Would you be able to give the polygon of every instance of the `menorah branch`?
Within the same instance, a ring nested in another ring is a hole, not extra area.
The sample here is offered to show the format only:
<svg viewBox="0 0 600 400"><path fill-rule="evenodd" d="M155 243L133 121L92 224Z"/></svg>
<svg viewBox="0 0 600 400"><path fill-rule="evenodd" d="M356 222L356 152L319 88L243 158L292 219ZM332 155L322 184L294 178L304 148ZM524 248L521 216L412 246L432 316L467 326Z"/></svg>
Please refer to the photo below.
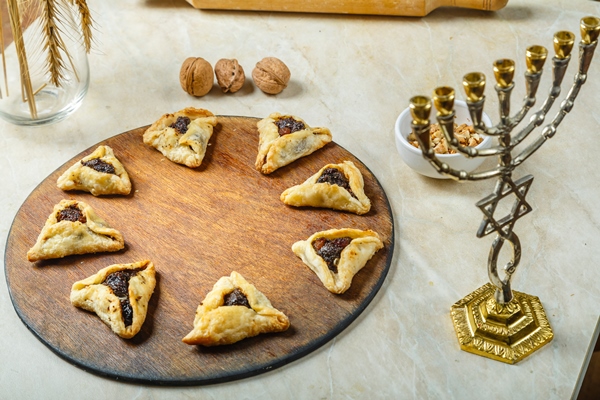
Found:
<svg viewBox="0 0 600 400"><path fill-rule="evenodd" d="M511 130L519 124L527 114L531 108L535 105L536 99L536 95L540 80L541 79L542 71L535 73L530 73L529 71L525 73L526 89L527 93L523 101L523 106L516 115L509 119L506 128L509 130Z"/></svg>
<svg viewBox="0 0 600 400"><path fill-rule="evenodd" d="M413 122L411 126L413 135L415 136L423 155L430 163L437 172L458 181L463 181L467 180L474 181L487 179L503 175L507 169L500 167L487 171L476 173L470 173L466 171L453 169L448 164L444 163L437 158L435 154L435 150L430 146L430 125L428 122L423 124L416 124Z"/></svg>
<svg viewBox="0 0 600 400"><path fill-rule="evenodd" d="M478 100L474 101L467 99L466 103L471 117L474 129L478 134L482 135L493 136L491 137L497 136L503 133L503 130L497 127L488 127L483 123L482 119L483 111L485 100L485 96L481 96Z"/></svg>
<svg viewBox="0 0 600 400"><path fill-rule="evenodd" d="M579 72L575 75L574 82L569 91L565 99L562 101L561 106L551 123L550 123L543 128L541 135L518 155L514 158L512 163L515 168L522 163L540 148L547 140L555 135L558 127L565 117L571 110L574 104L575 100L587 78L587 72L596 47L597 47L597 41L589 44L580 43Z"/></svg>
<svg viewBox="0 0 600 400"><path fill-rule="evenodd" d="M470 158L491 156L503 154L507 151L499 146L486 149L480 149L470 146L461 146L454 134L454 123L456 114L453 110L452 113L444 116L437 116L438 123L446 141L453 149L460 153L465 154L465 156Z"/></svg>
<svg viewBox="0 0 600 400"><path fill-rule="evenodd" d="M505 127L509 125L510 103L510 96L514 87L514 83L511 83L511 85L504 87L500 85L496 85L495 89L497 93L499 105L500 123L500 127Z"/></svg>

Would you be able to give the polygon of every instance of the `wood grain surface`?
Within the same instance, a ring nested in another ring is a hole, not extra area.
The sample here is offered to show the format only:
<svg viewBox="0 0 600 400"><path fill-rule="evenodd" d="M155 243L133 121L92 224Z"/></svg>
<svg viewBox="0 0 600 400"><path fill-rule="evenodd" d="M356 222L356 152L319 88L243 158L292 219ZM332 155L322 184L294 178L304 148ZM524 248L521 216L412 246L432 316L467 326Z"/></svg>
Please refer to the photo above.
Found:
<svg viewBox="0 0 600 400"><path fill-rule="evenodd" d="M95 146L76 156L44 180L31 194L17 213L8 236L5 259L6 278L14 307L26 326L44 343L63 358L91 372L118 379L154 384L189 385L215 383L251 376L286 364L320 347L348 326L366 307L381 286L389 269L394 246L392 214L385 193L371 172L349 152L334 143L267 176L254 169L258 140L255 117L220 117L201 168L191 169L171 162L142 142L143 127L113 137L101 143L111 146L131 177L133 189L129 196L94 197L85 192L64 192L56 187L56 179L69 166L94 150ZM218 279L236 270L268 297L273 305L289 317L292 326L286 332L261 335L227 346L209 348L185 345L181 340L192 328L196 308ZM133 262L144 259L153 260L157 271L157 286L150 302L148 316L139 334L131 340L120 339L95 314L73 307L68 300L72 284L111 264ZM91 205L98 215L123 234L126 245L123 251L71 257L34 263L27 262L26 252L34 243L54 205L64 198L82 200ZM335 295L327 291L315 274L292 253L291 246L295 241L307 238L316 231L344 227L376 230L385 245L354 278L351 288L344 295ZM337 163L345 160L352 160L364 175L366 195L372 200L372 210L364 216L324 209L288 207L279 200L280 193L288 187L300 183L328 163Z"/></svg>
<svg viewBox="0 0 600 400"><path fill-rule="evenodd" d="M501 9L507 4L508 0L306 0L302 1L292 0L186 0L197 9L244 10L325 13L355 14L393 15L400 16L423 16L440 7L459 7L490 11L495 11Z"/></svg>

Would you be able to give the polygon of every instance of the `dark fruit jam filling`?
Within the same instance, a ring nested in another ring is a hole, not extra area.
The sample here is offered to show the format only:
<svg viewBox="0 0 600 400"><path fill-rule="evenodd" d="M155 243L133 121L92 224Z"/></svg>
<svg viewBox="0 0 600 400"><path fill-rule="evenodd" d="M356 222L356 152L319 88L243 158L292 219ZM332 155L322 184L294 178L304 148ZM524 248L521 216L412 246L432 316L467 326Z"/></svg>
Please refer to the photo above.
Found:
<svg viewBox="0 0 600 400"><path fill-rule="evenodd" d="M349 245L352 240L350 237L343 237L330 240L323 237L315 239L312 245L319 256L326 262L328 267L332 272L337 273L337 266L339 262L340 255L344 248Z"/></svg>
<svg viewBox="0 0 600 400"><path fill-rule="evenodd" d="M302 121L298 121L290 117L286 118L282 118L275 122L278 128L279 135L281 136L305 129L305 125Z"/></svg>
<svg viewBox="0 0 600 400"><path fill-rule="evenodd" d="M128 290L129 284L129 280L141 270L140 268L135 270L125 270L113 272L107 276L103 284L109 287L115 295L119 298L121 307L122 314L125 326L130 326L133 321L133 311L130 303Z"/></svg>
<svg viewBox="0 0 600 400"><path fill-rule="evenodd" d="M190 119L187 117L183 116L179 116L176 121L176 122L170 125L171 128L175 129L178 133L183 134L187 133L188 128L189 123L190 125Z"/></svg>
<svg viewBox="0 0 600 400"><path fill-rule="evenodd" d="M240 289L236 288L235 290L231 292L224 296L224 306L236 306L234 305L244 306L248 308L252 308L251 307L246 296Z"/></svg>
<svg viewBox="0 0 600 400"><path fill-rule="evenodd" d="M101 172L111 174L116 174L114 166L98 158L97 158L86 161L81 161L81 164L85 166L89 167L99 172Z"/></svg>
<svg viewBox="0 0 600 400"><path fill-rule="evenodd" d="M59 212L57 216L57 222L65 220L73 222L77 222L78 221L82 223L86 223L86 218L81 211L76 205L70 205L64 209Z"/></svg>
<svg viewBox="0 0 600 400"><path fill-rule="evenodd" d="M326 183L339 186L344 188L350 193L352 197L356 197L350 187L349 181L343 173L343 172L336 168L328 168L323 171L321 176L317 179L317 183Z"/></svg>

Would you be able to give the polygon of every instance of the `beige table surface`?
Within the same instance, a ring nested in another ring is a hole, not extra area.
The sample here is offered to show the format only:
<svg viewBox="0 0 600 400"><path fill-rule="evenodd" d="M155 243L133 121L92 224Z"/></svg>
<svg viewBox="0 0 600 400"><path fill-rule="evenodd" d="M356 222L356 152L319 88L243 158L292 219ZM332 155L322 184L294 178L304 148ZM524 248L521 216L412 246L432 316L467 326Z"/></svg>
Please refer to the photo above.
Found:
<svg viewBox="0 0 600 400"><path fill-rule="evenodd" d="M22 128L0 121L0 259L4 260L4 247L12 219L30 192L49 174L79 152L110 136L152 122L162 114L190 106L205 107L220 115L265 116L274 111L301 115L310 125L330 127L335 141L360 158L377 176L388 195L395 217L396 242L390 272L381 290L363 314L336 338L302 359L268 373L238 381L202 387L149 387L104 379L78 369L54 354L30 333L14 311L4 279L4 267L0 269L0 399L122 399L205 398L210 399L355 398L566 399L578 390L578 381L599 316L600 254L600 135L600 59L595 60L575 106L554 138L517 170L516 177L531 173L536 177L527 198L535 210L517 223L515 230L523 245L522 263L513 281L515 289L541 297L556 338L541 350L513 367L460 351L449 313L450 305L487 282L486 261L492 237L474 237L482 215L473 204L492 190L493 182L461 183L425 178L411 171L398 156L393 140L394 122L413 94L429 94L436 85L460 87L463 74L480 69L491 78L491 62L499 57L517 59L517 87L513 97L515 110L523 96L524 53L527 46L538 43L551 48L552 33L561 29L577 32L581 16L600 15L600 2L578 0L511 0L506 8L496 13L441 8L425 18L407 18L237 12L201 12L190 7L185 1L141 0L89 1L97 25L95 49L90 57L92 84L82 107L64 122L40 128ZM236 95L224 95L216 88L204 98L191 98L179 88L178 71L187 56L201 56L214 64L219 58L237 58L249 74L256 62L267 55L283 59L293 72L290 86L278 96L266 96L249 82ZM486 110L495 118L497 103L490 83ZM546 96L551 74L545 73L540 94ZM571 84L575 68L573 63L564 82Z"/></svg>

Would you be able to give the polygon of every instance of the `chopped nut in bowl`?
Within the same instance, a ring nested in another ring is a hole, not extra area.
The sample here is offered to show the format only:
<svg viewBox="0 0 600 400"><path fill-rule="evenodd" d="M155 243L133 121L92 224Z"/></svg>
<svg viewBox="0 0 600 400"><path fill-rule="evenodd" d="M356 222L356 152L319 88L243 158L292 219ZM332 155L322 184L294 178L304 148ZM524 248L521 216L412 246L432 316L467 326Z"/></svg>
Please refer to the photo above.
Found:
<svg viewBox="0 0 600 400"><path fill-rule="evenodd" d="M411 123L412 118L408 107L399 116L395 125L395 139L397 149L405 163L420 174L433 178L444 179L448 177L438 173L424 157L412 135ZM431 127L431 137L432 145L440 161L446 163L452 168L469 172L475 170L486 159L483 157L469 158L462 154L458 153L453 149L448 149L446 141L436 121L435 112L432 112L430 117ZM469 112L465 101L455 100L455 136L462 146L474 146L479 149L492 147L492 137L476 133L473 128ZM491 119L484 112L482 119L486 126L491 126Z"/></svg>

